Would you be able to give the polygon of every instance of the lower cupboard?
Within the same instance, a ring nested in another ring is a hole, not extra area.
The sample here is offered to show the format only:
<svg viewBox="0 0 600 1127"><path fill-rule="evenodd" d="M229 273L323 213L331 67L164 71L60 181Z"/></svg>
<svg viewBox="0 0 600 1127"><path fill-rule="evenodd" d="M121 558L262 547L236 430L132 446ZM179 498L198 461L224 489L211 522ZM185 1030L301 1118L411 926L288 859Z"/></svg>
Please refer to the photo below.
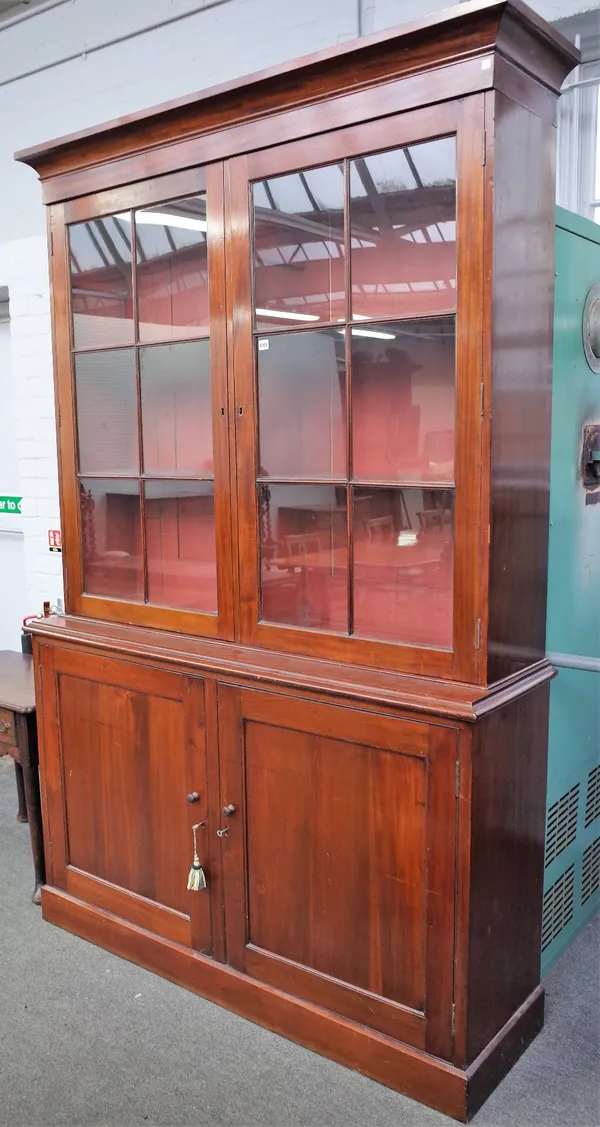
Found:
<svg viewBox="0 0 600 1127"><path fill-rule="evenodd" d="M361 701L230 680L210 672L185 670L36 640L45 825L50 876L41 901L46 918L461 1119L470 1114L464 982L468 944L461 932L468 900L469 860L460 856L469 832L471 725ZM505 1016L515 1024L513 1060L541 1024L543 997L524 986L525 1017ZM189 892L186 883L194 855L194 831L207 888ZM472 1040L471 1058L482 1048Z"/></svg>

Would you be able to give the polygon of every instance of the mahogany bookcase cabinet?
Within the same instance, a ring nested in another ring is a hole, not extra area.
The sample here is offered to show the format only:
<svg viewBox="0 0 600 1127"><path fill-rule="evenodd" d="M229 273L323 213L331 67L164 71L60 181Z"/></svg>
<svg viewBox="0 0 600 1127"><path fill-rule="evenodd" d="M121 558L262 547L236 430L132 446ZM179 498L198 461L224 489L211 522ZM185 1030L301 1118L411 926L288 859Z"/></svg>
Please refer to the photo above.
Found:
<svg viewBox="0 0 600 1127"><path fill-rule="evenodd" d="M555 114L558 89L577 58L572 46L518 1L473 3L18 154L40 174L49 221L66 613L33 626L48 874L42 900L45 918L461 1120L470 1117L540 1029L544 1002L539 977L549 666L544 657L552 340ZM194 827L207 888L188 892Z"/></svg>

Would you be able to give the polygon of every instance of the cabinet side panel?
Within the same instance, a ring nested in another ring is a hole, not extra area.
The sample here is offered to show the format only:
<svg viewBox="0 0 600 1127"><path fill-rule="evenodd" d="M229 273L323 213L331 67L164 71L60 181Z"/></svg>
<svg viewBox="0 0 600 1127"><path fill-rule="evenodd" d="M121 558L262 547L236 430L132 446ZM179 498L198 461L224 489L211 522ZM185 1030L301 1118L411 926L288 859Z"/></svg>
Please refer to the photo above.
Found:
<svg viewBox="0 0 600 1127"><path fill-rule="evenodd" d="M470 916L467 1062L472 1062L539 984L545 819L549 687L548 683L488 716L476 729L472 757L471 905Z"/></svg>
<svg viewBox="0 0 600 1127"><path fill-rule="evenodd" d="M494 240L492 286L491 518L489 622L488 629L488 678L491 683L524 667L544 656L548 539L554 264L555 126L501 93L487 101L495 116L493 124L488 120L489 152L489 191L493 193Z"/></svg>

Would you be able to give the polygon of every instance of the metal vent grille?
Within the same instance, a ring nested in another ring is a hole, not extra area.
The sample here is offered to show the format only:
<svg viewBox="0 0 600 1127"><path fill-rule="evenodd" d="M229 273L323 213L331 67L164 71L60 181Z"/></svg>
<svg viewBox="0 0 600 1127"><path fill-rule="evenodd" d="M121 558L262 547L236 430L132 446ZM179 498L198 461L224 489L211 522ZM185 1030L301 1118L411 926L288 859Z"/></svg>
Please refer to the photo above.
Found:
<svg viewBox="0 0 600 1127"><path fill-rule="evenodd" d="M581 901L584 905L588 899L600 888L600 837L597 837L586 849L583 854L582 871L582 890Z"/></svg>
<svg viewBox="0 0 600 1127"><path fill-rule="evenodd" d="M574 865L571 865L554 883L545 893L543 903L542 928L542 952L548 947L573 917L574 879Z"/></svg>
<svg viewBox="0 0 600 1127"><path fill-rule="evenodd" d="M587 787L585 814L585 827L589 826L596 818L600 816L600 764L589 773Z"/></svg>
<svg viewBox="0 0 600 1127"><path fill-rule="evenodd" d="M546 869L575 839L577 828L577 815L580 789L580 785L578 782L574 787L554 803L548 811L546 832L545 865ZM599 802L600 800L600 777L599 779Z"/></svg>

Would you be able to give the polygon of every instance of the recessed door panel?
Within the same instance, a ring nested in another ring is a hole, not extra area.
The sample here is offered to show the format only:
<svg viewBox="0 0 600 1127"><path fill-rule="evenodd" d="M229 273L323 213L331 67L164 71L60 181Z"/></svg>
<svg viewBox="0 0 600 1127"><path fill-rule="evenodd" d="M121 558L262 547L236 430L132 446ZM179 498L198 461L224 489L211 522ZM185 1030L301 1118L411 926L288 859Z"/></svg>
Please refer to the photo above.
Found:
<svg viewBox="0 0 600 1127"><path fill-rule="evenodd" d="M138 665L67 651L54 651L53 677L47 677L55 706L56 723L46 725L50 755L56 758L63 789L63 833L54 838L57 852L55 882L74 894L173 940L211 952L210 889L214 861L208 856L209 836L206 825L197 830L198 845L209 888L190 894L186 884L193 857L192 826L207 820L204 711L204 689L202 681ZM195 793L199 797L192 803L186 797Z"/></svg>
<svg viewBox="0 0 600 1127"><path fill-rule="evenodd" d="M426 760L381 749L248 721L245 730L249 943L335 978L422 1011L424 1002L426 809Z"/></svg>
<svg viewBox="0 0 600 1127"><path fill-rule="evenodd" d="M441 1053L450 1053L453 943L453 915L438 913L440 895L447 892L452 903L454 863L456 733L451 730L279 695L220 686L221 803L236 806L223 839L228 961L255 977L405 1041Z"/></svg>
<svg viewBox="0 0 600 1127"><path fill-rule="evenodd" d="M188 840L183 820L169 822L185 776L184 716L181 702L164 699L112 685L95 683L80 676L60 676L60 714L70 864L106 881L186 914L189 904L184 882L175 880L178 858L184 855Z"/></svg>

